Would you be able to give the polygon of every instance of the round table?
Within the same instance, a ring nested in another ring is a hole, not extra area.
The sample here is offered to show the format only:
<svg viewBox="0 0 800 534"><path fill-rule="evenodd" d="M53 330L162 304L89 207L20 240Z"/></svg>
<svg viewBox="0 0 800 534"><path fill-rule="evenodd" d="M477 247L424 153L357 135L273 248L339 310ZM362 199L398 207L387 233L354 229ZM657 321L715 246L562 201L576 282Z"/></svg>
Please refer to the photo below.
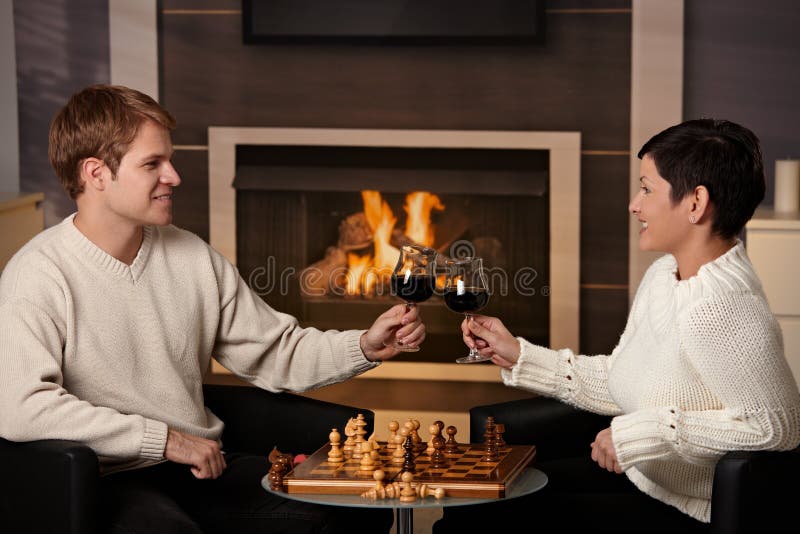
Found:
<svg viewBox="0 0 800 534"><path fill-rule="evenodd" d="M397 534L413 534L413 510L420 508L439 508L480 504L515 498L530 494L543 488L548 482L547 476L540 470L533 468L526 468L517 477L506 491L506 496L499 498L474 498L446 497L439 499L431 497L421 498L412 503L404 503L396 499L373 500L350 494L328 494L288 493L271 489L267 475L262 480L262 486L269 492L282 497L299 501L318 504L358 508L393 508L396 512Z"/></svg>

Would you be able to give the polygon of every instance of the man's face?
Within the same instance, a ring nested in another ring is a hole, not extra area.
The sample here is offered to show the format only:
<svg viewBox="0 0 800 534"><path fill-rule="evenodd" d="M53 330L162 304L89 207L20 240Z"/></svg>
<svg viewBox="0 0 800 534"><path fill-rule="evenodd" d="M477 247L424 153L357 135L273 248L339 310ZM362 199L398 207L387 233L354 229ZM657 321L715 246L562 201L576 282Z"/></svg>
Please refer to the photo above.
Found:
<svg viewBox="0 0 800 534"><path fill-rule="evenodd" d="M150 120L146 120L139 128L136 136L121 161L115 179L108 182L105 198L107 207L117 216L137 225L166 225L172 222L172 189L181 183L180 177L170 162L173 152L169 130Z"/></svg>

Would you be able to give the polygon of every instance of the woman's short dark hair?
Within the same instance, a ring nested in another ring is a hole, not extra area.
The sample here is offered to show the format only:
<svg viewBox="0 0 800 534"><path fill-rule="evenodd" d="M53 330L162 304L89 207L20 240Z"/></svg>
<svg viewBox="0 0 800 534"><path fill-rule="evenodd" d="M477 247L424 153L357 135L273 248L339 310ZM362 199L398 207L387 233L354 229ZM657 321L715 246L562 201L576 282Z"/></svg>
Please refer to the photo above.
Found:
<svg viewBox="0 0 800 534"><path fill-rule="evenodd" d="M738 124L725 120L697 119L687 121L664 130L654 136L644 144L638 154L639 159L646 155L652 158L659 174L672 185L672 203L678 203L698 186L706 186L713 208L712 232L724 238L731 238L739 234L765 196L765 180L762 151L758 137L750 130Z"/></svg>

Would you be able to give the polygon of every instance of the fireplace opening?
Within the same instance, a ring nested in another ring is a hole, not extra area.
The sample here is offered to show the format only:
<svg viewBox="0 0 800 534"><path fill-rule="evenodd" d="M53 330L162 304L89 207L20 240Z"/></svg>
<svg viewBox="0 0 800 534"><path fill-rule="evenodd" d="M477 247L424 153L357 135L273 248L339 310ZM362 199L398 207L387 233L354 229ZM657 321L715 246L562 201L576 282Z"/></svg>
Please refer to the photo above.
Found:
<svg viewBox="0 0 800 534"><path fill-rule="evenodd" d="M548 345L550 328L549 303L550 264L549 161L547 150L331 146L240 145L236 149L236 264L245 281L273 308L296 316L302 325L325 329L365 328L391 305L402 301L389 292L388 277L403 243L413 241L438 249L442 266L446 257L483 256L492 296L482 313L500 316L511 331L536 343ZM464 351L459 325L463 317L445 308L439 286L432 297L419 305L429 332L420 352L396 357L395 361L451 362Z"/></svg>

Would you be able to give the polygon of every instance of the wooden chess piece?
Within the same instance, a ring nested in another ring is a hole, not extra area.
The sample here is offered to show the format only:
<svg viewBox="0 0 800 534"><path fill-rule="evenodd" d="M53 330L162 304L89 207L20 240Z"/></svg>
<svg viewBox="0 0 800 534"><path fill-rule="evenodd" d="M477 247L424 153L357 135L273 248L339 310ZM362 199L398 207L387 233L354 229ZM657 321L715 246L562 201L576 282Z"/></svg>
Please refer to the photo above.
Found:
<svg viewBox="0 0 800 534"><path fill-rule="evenodd" d="M381 488L381 489L385 487L385 483L383 482L385 478L385 470L378 468L376 468L373 473L373 478L376 483L375 488Z"/></svg>
<svg viewBox="0 0 800 534"><path fill-rule="evenodd" d="M457 431L456 426L451 425L446 428L446 433L448 437L445 444L445 454L458 454L460 451L459 445L455 438Z"/></svg>
<svg viewBox="0 0 800 534"><path fill-rule="evenodd" d="M429 496L433 496L434 498L439 499L445 497L446 492L444 488L439 487L435 488L430 487L426 484L421 484L417 489L418 497L424 498Z"/></svg>
<svg viewBox="0 0 800 534"><path fill-rule="evenodd" d="M402 446L404 451L403 456L403 463L401 471L406 472L415 473L416 469L415 459L414 444L410 433L406 433L405 439Z"/></svg>
<svg viewBox="0 0 800 534"><path fill-rule="evenodd" d="M343 446L343 451L345 455L350 456L352 453L355 443L355 420L351 417L346 424L344 430L345 435L346 439Z"/></svg>
<svg viewBox="0 0 800 534"><path fill-rule="evenodd" d="M395 449L396 447L395 439L394 439L397 434L399 427L399 421L394 420L389 423L388 428L390 432L387 442L386 449Z"/></svg>
<svg viewBox="0 0 800 534"><path fill-rule="evenodd" d="M401 491L401 487L399 482L395 481L391 483L385 485L384 489L386 498L399 498Z"/></svg>
<svg viewBox="0 0 800 534"><path fill-rule="evenodd" d="M417 499L417 494L413 487L411 483L414 477L412 472L404 471L401 476L402 485L402 489L400 493L400 502L415 502Z"/></svg>
<svg viewBox="0 0 800 534"><path fill-rule="evenodd" d="M327 461L331 463L340 463L344 462L344 455L341 446L341 435L337 428L332 428L329 438L331 448L328 453Z"/></svg>
<svg viewBox="0 0 800 534"><path fill-rule="evenodd" d="M496 440L496 444L498 451L502 449L507 445L502 436L505 431L505 426L501 423L495 423Z"/></svg>
<svg viewBox="0 0 800 534"><path fill-rule="evenodd" d="M419 433L419 429L421 425L420 420L410 419L408 420L412 423L411 434L412 440L415 452L420 452L425 450L427 446L423 441Z"/></svg>
<svg viewBox="0 0 800 534"><path fill-rule="evenodd" d="M361 459L362 451L361 445L365 440L366 430L365 428L367 424L363 414L359 412L355 421L355 433L354 444L351 457L355 459Z"/></svg>
<svg viewBox="0 0 800 534"><path fill-rule="evenodd" d="M484 436L485 440L484 441L485 448L483 456L481 457L481 461L486 462L496 462L499 458L496 445L496 431L494 419L491 415L487 419Z"/></svg>
<svg viewBox="0 0 800 534"><path fill-rule="evenodd" d="M399 433L394 436L394 441L395 445L391 460L391 464L404 464L404 456L405 454L402 445L404 442L407 435L407 428L401 428Z"/></svg>
<svg viewBox="0 0 800 534"><path fill-rule="evenodd" d="M436 468L444 468L448 466L448 463L444 452L445 444L445 440L441 435L441 428L436 424L432 424L429 428L429 430L433 436L431 441L432 441L434 450L430 457L431 467Z"/></svg>
<svg viewBox="0 0 800 534"><path fill-rule="evenodd" d="M432 454L434 449L433 444L433 438L434 434L432 432L431 434L431 438L428 442L426 452L428 455ZM437 420L433 422L434 423L432 424L438 426L440 432L444 430L444 424L441 420Z"/></svg>
<svg viewBox="0 0 800 534"><path fill-rule="evenodd" d="M371 453L372 451L372 446L370 441L363 441L360 446L361 450L361 456L359 470L360 474L368 473L372 474L376 467L375 465L375 461Z"/></svg>

